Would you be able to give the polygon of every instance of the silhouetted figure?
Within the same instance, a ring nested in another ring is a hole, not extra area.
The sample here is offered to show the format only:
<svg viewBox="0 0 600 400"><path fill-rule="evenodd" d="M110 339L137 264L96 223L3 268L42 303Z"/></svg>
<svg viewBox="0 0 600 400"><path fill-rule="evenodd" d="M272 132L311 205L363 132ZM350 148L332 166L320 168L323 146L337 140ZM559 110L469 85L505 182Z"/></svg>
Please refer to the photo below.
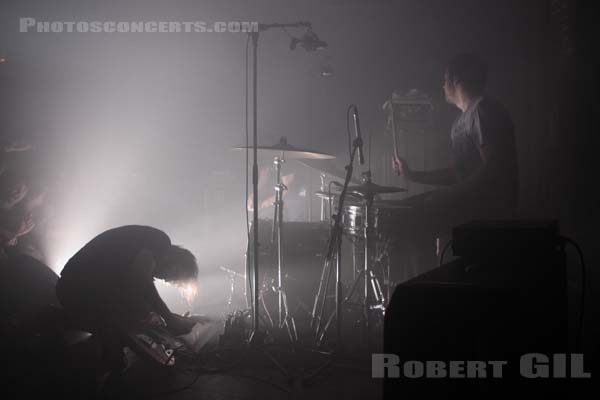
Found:
<svg viewBox="0 0 600 400"><path fill-rule="evenodd" d="M154 279L159 279L178 285L196 283L198 269L195 258L188 250L172 245L169 237L162 231L151 227L130 225L111 229L95 237L69 260L62 271L56 290L58 298L68 314L77 318L100 336L108 362L117 364L122 362L122 350L126 334L151 318L157 315L163 318L168 329L174 334L181 334L189 332L195 321L172 313L160 297L154 284Z"/></svg>

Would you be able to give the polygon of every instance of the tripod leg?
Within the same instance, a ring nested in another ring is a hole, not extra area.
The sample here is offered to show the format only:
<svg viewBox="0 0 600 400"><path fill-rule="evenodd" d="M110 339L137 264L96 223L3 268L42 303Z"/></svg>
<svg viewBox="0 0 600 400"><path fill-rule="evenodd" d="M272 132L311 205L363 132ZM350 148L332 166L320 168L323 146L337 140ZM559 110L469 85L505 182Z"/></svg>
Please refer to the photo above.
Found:
<svg viewBox="0 0 600 400"><path fill-rule="evenodd" d="M291 342L295 344L298 340L298 337L296 328L294 318L290 315L287 301L287 297L284 291L280 289L281 297L283 301L284 319L283 324L279 327L281 328L285 325Z"/></svg>
<svg viewBox="0 0 600 400"><path fill-rule="evenodd" d="M380 285L378 280L375 276L373 272L374 271L369 271L369 279L373 293L373 296L376 303L378 303L382 302L383 296Z"/></svg>
<svg viewBox="0 0 600 400"><path fill-rule="evenodd" d="M326 294L327 285L324 286L325 281L328 275L327 276L330 266L330 264L327 260L324 264L319 284L317 293L315 297L311 319L311 323L310 327L315 329L315 324L317 324L320 317L319 304L322 303L322 299ZM325 290L325 293L322 292Z"/></svg>
<svg viewBox="0 0 600 400"><path fill-rule="evenodd" d="M265 312L266 317L271 327L274 327L275 325L271 316L264 300L264 297L262 293L259 296L259 300Z"/></svg>
<svg viewBox="0 0 600 400"><path fill-rule="evenodd" d="M350 299L354 293L358 286L362 276L364 275L364 270L360 272L355 280L351 289L348 294L344 299L344 303L350 302L349 301Z"/></svg>
<svg viewBox="0 0 600 400"><path fill-rule="evenodd" d="M342 317L343 319L342 310L343 301L342 298L343 294L342 283L342 275L341 264L342 258L341 254L342 250L342 243L341 238L338 238L337 245L336 253L335 290L335 305L336 327L336 349L339 353L343 350L342 335Z"/></svg>
<svg viewBox="0 0 600 400"><path fill-rule="evenodd" d="M263 353L265 357L277 367L282 374L288 378L290 378L290 373L286 370L282 364L277 361L271 354L266 351L263 352Z"/></svg>
<svg viewBox="0 0 600 400"><path fill-rule="evenodd" d="M329 262L327 275L324 287L318 319L315 334L318 335L321 329L322 323L324 319L325 309L327 302L327 296L329 289L331 277L333 272L333 266Z"/></svg>
<svg viewBox="0 0 600 400"><path fill-rule="evenodd" d="M321 344L333 320L336 316L337 312L332 312L332 313L328 319L327 322L321 331L317 333L316 347L320 347Z"/></svg>
<svg viewBox="0 0 600 400"><path fill-rule="evenodd" d="M384 293L379 280L375 277L375 282L377 289L382 307L386 306L385 305L386 299L384 295Z"/></svg>
<svg viewBox="0 0 600 400"><path fill-rule="evenodd" d="M277 234L278 274L278 310L279 324L282 325L283 323L284 317L283 302L284 304L283 291L283 277L282 273L283 265L283 249L282 247L283 241L283 191L282 189L278 191L277 213L278 212Z"/></svg>
<svg viewBox="0 0 600 400"><path fill-rule="evenodd" d="M384 282L383 282L385 289L385 295L384 306L390 301L391 291L391 267L390 242L391 241L387 240L384 246L383 255L385 262L382 268L384 276Z"/></svg>
<svg viewBox="0 0 600 400"><path fill-rule="evenodd" d="M253 289L252 291L253 284L251 281L253 277L252 272L250 268L250 240L248 240L246 249L245 258L245 279L244 294L246 302L246 307L254 310L254 301L252 297Z"/></svg>

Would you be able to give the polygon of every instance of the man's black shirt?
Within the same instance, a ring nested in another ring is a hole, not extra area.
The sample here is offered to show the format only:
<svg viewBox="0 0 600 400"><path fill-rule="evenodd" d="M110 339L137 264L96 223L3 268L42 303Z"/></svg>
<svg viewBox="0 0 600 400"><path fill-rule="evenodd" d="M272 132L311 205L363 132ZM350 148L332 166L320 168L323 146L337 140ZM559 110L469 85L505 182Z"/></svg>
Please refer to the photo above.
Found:
<svg viewBox="0 0 600 400"><path fill-rule="evenodd" d="M518 168L514 129L513 123L508 113L501 104L488 98L481 97L474 100L469 108L456 119L452 127L451 137L454 160L454 168L458 185L458 196L467 202L474 201L468 206L480 209L483 217L487 211L492 213L490 217L501 216L492 214L498 210L515 210L518 198ZM480 150L483 146L489 149L491 158L484 167L484 161Z"/></svg>
<svg viewBox="0 0 600 400"><path fill-rule="evenodd" d="M171 244L170 239L167 234L158 229L146 226L130 225L108 230L98 235L77 252L67 263L61 273L61 279L69 282L100 287L107 285L118 287L123 283L127 284L128 273L135 259L142 249L150 250L155 260L161 259L168 250Z"/></svg>

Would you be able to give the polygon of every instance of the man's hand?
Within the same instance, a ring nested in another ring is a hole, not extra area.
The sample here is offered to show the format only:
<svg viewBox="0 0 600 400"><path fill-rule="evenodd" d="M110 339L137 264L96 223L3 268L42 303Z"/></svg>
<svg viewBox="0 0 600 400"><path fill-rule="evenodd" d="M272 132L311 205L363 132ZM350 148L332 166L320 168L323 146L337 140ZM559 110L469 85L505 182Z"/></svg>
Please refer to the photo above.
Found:
<svg viewBox="0 0 600 400"><path fill-rule="evenodd" d="M160 314L154 312L150 312L142 321L143 324L148 325L161 327L165 327L168 325L167 324L163 317L159 315Z"/></svg>
<svg viewBox="0 0 600 400"><path fill-rule="evenodd" d="M186 317L175 314L171 314L167 321L167 327L173 334L177 336L189 333L193 327L197 322L191 318Z"/></svg>
<svg viewBox="0 0 600 400"><path fill-rule="evenodd" d="M214 322L214 319L205 316L197 315L187 315L186 313L187 318L194 321L195 323L206 324Z"/></svg>
<svg viewBox="0 0 600 400"><path fill-rule="evenodd" d="M393 168L397 175L402 176L404 176L410 179L411 172L410 168L408 164L405 160L394 155L392 159L392 164Z"/></svg>

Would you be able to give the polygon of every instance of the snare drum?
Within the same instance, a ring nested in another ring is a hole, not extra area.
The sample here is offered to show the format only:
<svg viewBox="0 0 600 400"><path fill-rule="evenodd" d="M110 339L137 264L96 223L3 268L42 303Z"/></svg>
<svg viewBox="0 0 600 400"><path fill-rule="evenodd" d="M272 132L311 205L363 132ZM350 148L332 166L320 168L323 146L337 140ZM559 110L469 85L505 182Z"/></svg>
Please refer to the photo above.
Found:
<svg viewBox="0 0 600 400"><path fill-rule="evenodd" d="M397 205L391 202L380 201L373 204L371 219L371 224L377 237L387 237L397 235L399 230L406 226L410 226L409 222L414 213L414 208L409 206L401 205ZM345 206L342 215L343 230L346 234L360 237L364 237L365 221L365 205L350 204Z"/></svg>
<svg viewBox="0 0 600 400"><path fill-rule="evenodd" d="M344 207L342 214L342 219L343 229L345 233L354 236L363 236L364 234L365 223L364 219L365 211L363 206L353 205L348 205Z"/></svg>

